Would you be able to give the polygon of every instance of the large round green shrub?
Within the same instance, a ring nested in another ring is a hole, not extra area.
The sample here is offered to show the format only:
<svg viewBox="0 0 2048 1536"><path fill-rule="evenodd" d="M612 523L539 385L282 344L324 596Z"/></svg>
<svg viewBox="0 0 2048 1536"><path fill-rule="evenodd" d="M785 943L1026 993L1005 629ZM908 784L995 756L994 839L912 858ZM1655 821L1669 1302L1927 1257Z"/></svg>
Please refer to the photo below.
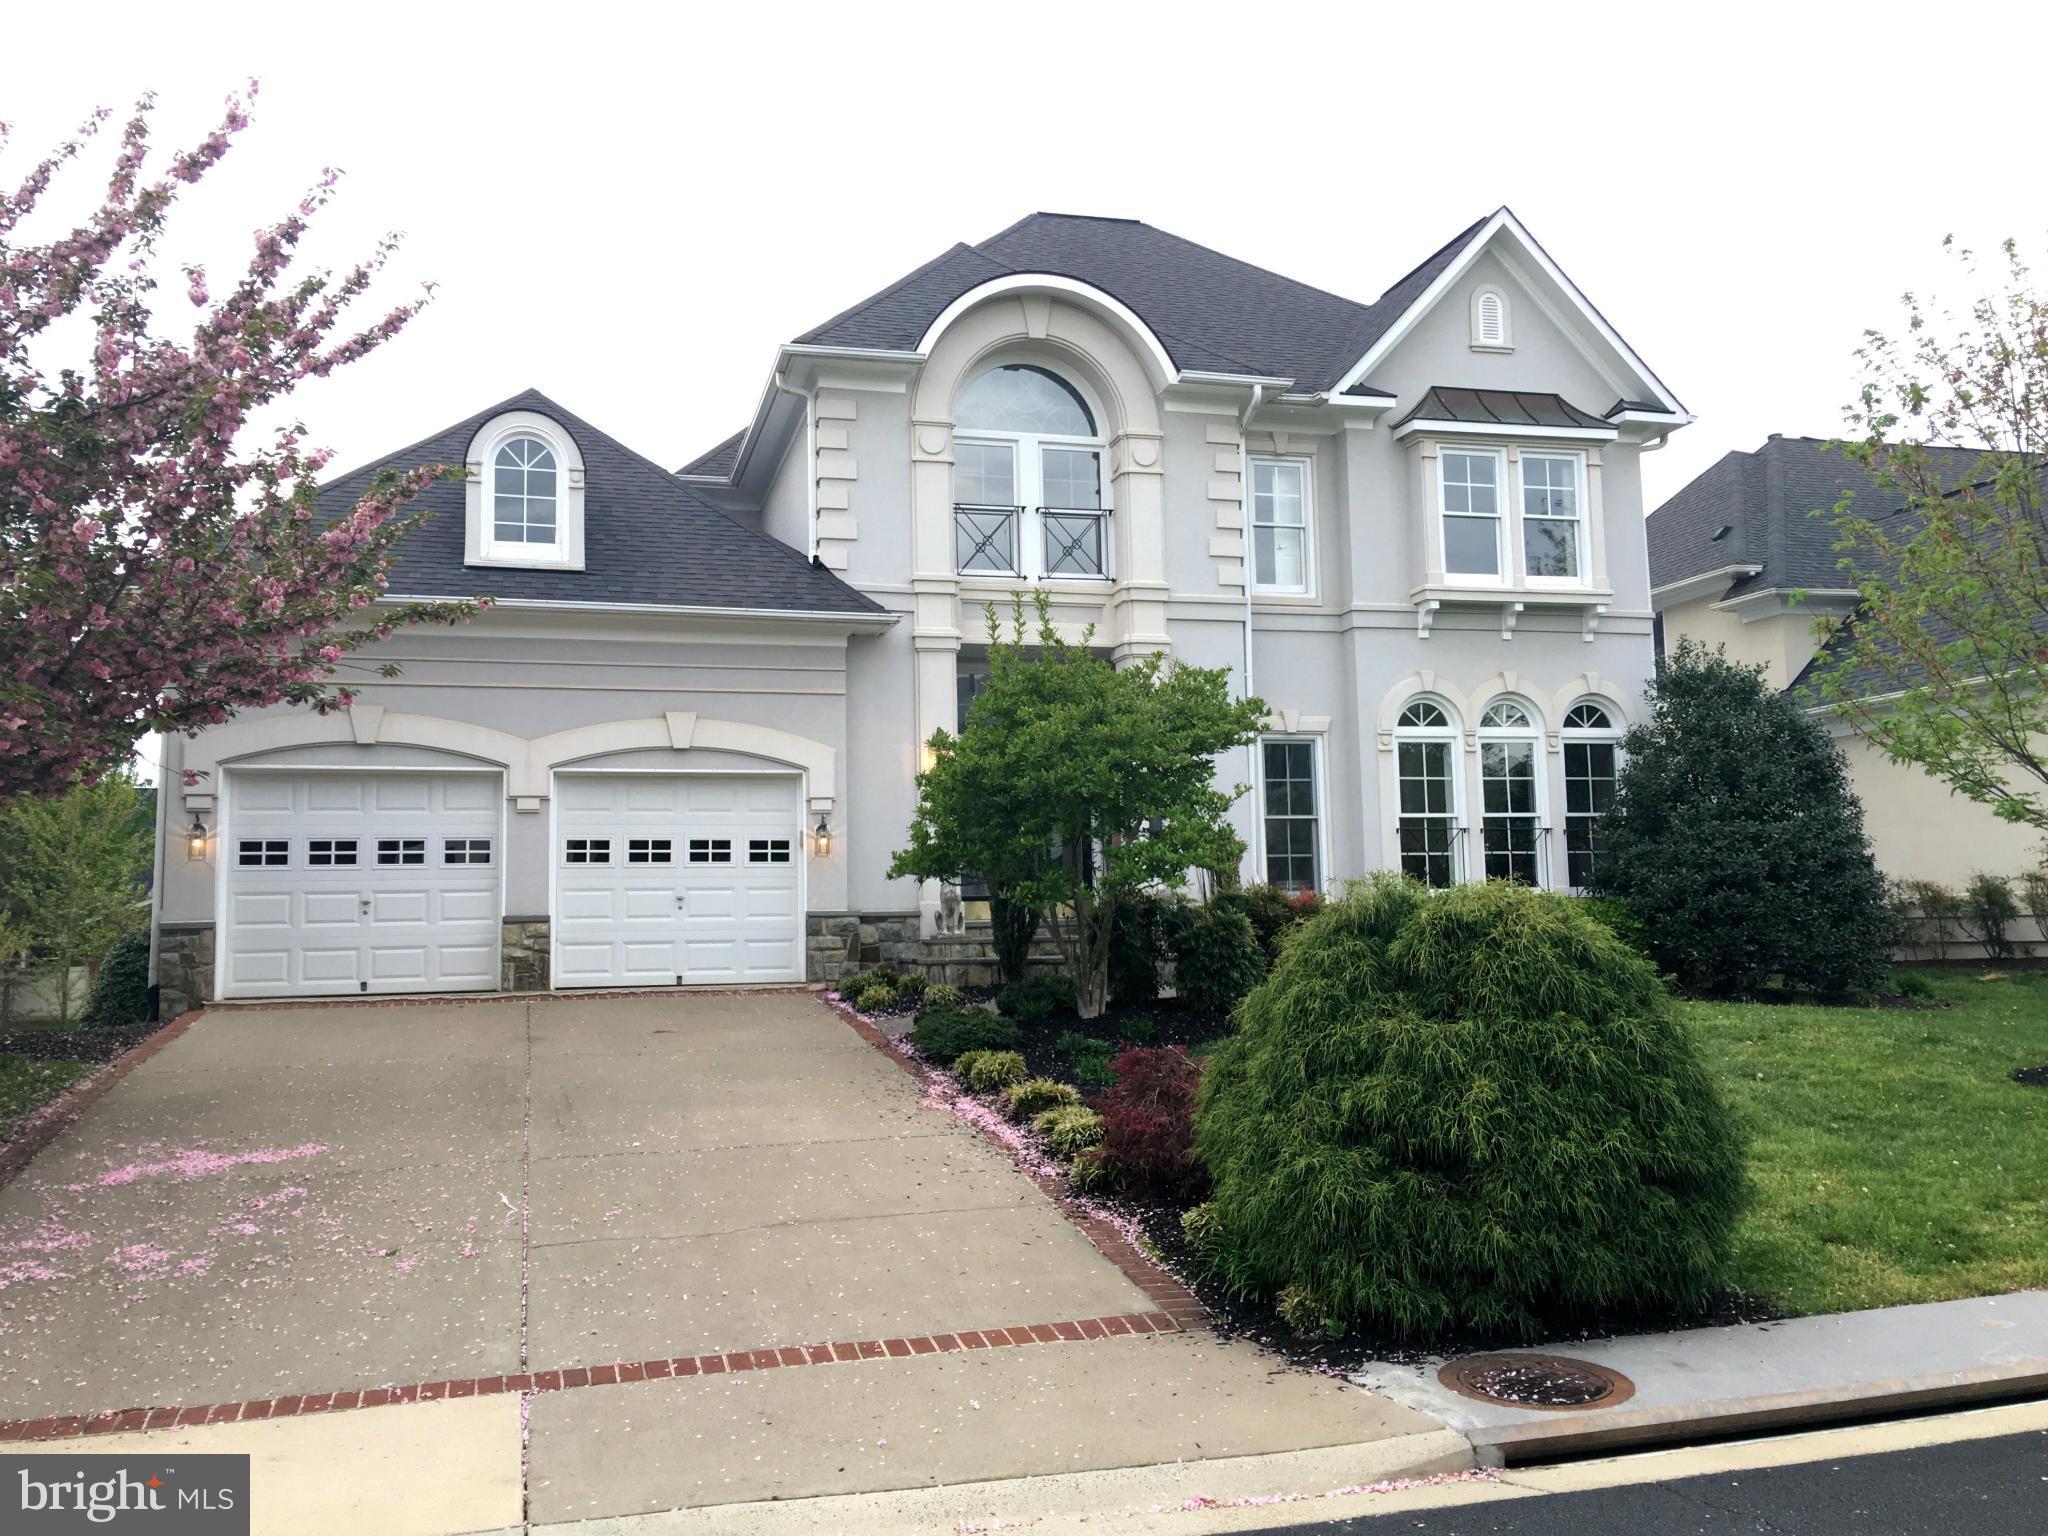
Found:
<svg viewBox="0 0 2048 1536"><path fill-rule="evenodd" d="M1176 995L1197 1013L1226 1020L1241 1000L1266 976L1266 953L1254 928L1243 911L1220 900L1203 907L1190 909L1174 934L1174 987Z"/></svg>
<svg viewBox="0 0 2048 1536"><path fill-rule="evenodd" d="M130 931L115 941L101 963L81 1023L87 1026L117 1027L141 1023L150 1017L149 970L150 935L147 927Z"/></svg>
<svg viewBox="0 0 2048 1536"><path fill-rule="evenodd" d="M1651 965L1568 899L1498 882L1433 893L1385 875L1326 907L1293 937L1273 975L1241 1005L1238 1032L1209 1059L1195 1113L1195 1147L1215 1182L1213 1204L1199 1224L1205 1258L1237 1292L1285 1302L1287 1315L1337 1329L1359 1319L1415 1336L1463 1327L1530 1335L1555 1318L1625 1304L1684 1306L1716 1288L1746 1184L1733 1125Z"/></svg>

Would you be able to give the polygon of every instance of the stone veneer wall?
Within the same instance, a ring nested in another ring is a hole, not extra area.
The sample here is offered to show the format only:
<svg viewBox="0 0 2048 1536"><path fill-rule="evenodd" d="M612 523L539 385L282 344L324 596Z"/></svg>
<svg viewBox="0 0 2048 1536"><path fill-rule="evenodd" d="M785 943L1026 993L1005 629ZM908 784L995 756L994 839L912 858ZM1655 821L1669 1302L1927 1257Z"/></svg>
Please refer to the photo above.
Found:
<svg viewBox="0 0 2048 1536"><path fill-rule="evenodd" d="M203 1007L211 998L214 989L215 931L212 924L164 924L160 930L158 948L159 1016L167 1022L192 1009Z"/></svg>
<svg viewBox="0 0 2048 1536"><path fill-rule="evenodd" d="M505 917L501 928L501 992L541 992L549 990L551 983L551 951L549 918L544 917Z"/></svg>
<svg viewBox="0 0 2048 1536"><path fill-rule="evenodd" d="M921 938L918 913L807 915L807 977L809 981L830 983L879 964L922 973L934 982L962 986L989 986L998 982L995 955L988 924L969 924L965 934ZM1057 970L1061 962L1057 950L1043 936L1034 944L1030 963L1036 969Z"/></svg>

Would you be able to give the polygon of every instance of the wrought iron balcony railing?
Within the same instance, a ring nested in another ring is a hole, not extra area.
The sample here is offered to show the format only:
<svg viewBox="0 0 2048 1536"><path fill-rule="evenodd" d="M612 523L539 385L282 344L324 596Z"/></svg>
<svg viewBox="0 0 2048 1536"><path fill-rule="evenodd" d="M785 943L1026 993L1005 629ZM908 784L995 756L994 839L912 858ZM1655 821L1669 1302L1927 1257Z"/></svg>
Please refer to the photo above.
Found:
<svg viewBox="0 0 2048 1536"><path fill-rule="evenodd" d="M1106 575L1105 550L1108 512L1098 509L1039 508L1043 542L1043 574L1049 577L1101 578Z"/></svg>
<svg viewBox="0 0 2048 1536"><path fill-rule="evenodd" d="M956 570L965 574L1018 575L1018 530L1024 507L988 504L955 504L953 513L956 551Z"/></svg>
<svg viewBox="0 0 2048 1536"><path fill-rule="evenodd" d="M1040 542L1038 575L1048 578L1097 579L1106 577L1107 510L1035 508ZM956 503L953 510L957 570L964 574L1021 576L1020 560L1025 507L1008 505Z"/></svg>

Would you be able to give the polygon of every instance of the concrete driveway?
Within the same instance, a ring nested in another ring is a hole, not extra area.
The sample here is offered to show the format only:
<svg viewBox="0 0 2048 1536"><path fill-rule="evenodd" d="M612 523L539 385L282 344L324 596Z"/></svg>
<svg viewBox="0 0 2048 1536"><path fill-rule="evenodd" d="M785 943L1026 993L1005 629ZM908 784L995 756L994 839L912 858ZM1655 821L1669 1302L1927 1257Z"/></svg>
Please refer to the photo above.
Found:
<svg viewBox="0 0 2048 1536"><path fill-rule="evenodd" d="M537 1393L516 1416L459 1416L501 1439L527 1519L546 1521L1336 1445L1434 1427L1433 1422L1353 1389L1271 1372L1250 1351L1191 1334L1105 1337L901 1359L873 1344L1152 1312L1156 1305L1000 1153L946 1113L922 1106L919 1086L808 994L758 994L215 1010L120 1082L0 1196L0 1422L149 1406L244 1403L444 1381L568 1372L609 1362L651 1362L743 1350L782 1351L786 1364L837 1343L851 1363Z"/></svg>

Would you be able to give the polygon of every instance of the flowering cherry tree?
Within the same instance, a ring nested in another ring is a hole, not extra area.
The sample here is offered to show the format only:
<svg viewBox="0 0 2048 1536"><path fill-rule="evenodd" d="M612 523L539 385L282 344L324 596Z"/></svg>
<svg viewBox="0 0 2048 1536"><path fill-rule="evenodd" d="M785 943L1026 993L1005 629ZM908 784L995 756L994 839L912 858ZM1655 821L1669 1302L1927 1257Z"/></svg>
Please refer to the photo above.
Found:
<svg viewBox="0 0 2048 1536"><path fill-rule="evenodd" d="M0 180L0 800L59 791L123 763L146 731L196 731L242 709L291 701L325 711L349 702L333 678L343 656L402 625L470 618L475 602L378 607L397 541L415 520L398 514L424 486L463 471L431 466L381 476L345 517L321 519L313 498L327 453L305 446L303 425L258 431L251 419L298 384L360 358L398 332L426 301L423 296L356 330L342 321L395 249L391 238L346 273L289 271L293 253L337 181L331 171L283 221L256 230L249 265L218 299L203 268L184 268L176 299L200 312L188 339L165 340L154 325L159 237L178 194L216 166L248 119L235 97L218 128L147 177L151 99L145 97L123 129L105 197L83 223L40 243L20 235L55 177L94 141L108 114L101 112L10 189ZM75 332L91 354L50 371L45 358Z"/></svg>

